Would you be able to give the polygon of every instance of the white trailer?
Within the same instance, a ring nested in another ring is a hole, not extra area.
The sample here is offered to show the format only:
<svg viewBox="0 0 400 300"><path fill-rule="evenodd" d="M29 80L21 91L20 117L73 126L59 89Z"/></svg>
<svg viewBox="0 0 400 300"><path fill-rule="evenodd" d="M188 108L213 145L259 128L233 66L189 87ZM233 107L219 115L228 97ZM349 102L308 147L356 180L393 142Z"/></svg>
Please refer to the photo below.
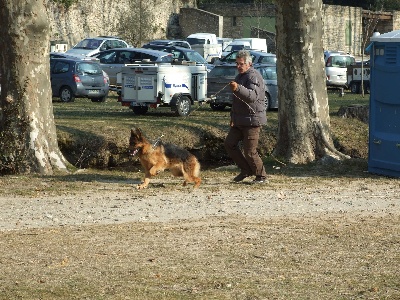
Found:
<svg viewBox="0 0 400 300"><path fill-rule="evenodd" d="M188 116L195 101L201 102L207 100L207 67L202 64L180 62L179 64L159 63L125 65L122 69L122 82L120 99L123 106L128 106L138 115L145 114L149 107L155 108L168 106L178 116Z"/></svg>
<svg viewBox="0 0 400 300"><path fill-rule="evenodd" d="M358 62L355 64L347 66L347 85L353 94L354 93L361 93L361 88L363 82L364 91L366 93L370 93L370 67L368 62L364 62L364 66L361 66L361 62Z"/></svg>

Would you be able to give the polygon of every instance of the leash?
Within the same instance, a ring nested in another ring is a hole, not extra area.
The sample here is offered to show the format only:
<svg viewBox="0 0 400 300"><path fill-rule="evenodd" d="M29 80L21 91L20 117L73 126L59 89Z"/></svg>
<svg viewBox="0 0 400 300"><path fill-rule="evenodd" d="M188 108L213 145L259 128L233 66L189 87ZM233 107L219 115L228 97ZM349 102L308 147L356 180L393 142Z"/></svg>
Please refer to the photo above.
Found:
<svg viewBox="0 0 400 300"><path fill-rule="evenodd" d="M152 146L153 149L160 143L161 139L164 135L163 133L161 136L156 139ZM130 155L132 158L139 152L140 148L136 148Z"/></svg>
<svg viewBox="0 0 400 300"><path fill-rule="evenodd" d="M255 112L253 108L246 102L238 96L237 95L233 93L234 96L241 101L246 104L253 113L254 115L255 113ZM231 83L227 83L226 85L212 96L211 95L210 99L215 98L217 98L215 97Z"/></svg>
<svg viewBox="0 0 400 300"><path fill-rule="evenodd" d="M195 109L190 112L187 117L194 112L199 109L202 105L210 102L211 100L216 99L216 96L226 88L230 83L227 83L227 84L213 95L210 96L210 98L202 102L202 104L200 105ZM253 108L246 102L235 94L233 93L234 96L248 106L248 108L253 112L251 113L255 114L255 112Z"/></svg>
<svg viewBox="0 0 400 300"><path fill-rule="evenodd" d="M203 104L209 103L211 100L216 99L216 96L229 85L229 84L230 83L226 84L223 88L218 91L213 95L212 95L206 100L202 102L201 101L201 105L198 105L198 107L190 112L185 118L186 118L192 114L192 113L196 111L202 106L203 106Z"/></svg>
<svg viewBox="0 0 400 300"><path fill-rule="evenodd" d="M165 135L163 134L158 138L156 139L152 147L153 149L158 145L161 140L161 138Z"/></svg>

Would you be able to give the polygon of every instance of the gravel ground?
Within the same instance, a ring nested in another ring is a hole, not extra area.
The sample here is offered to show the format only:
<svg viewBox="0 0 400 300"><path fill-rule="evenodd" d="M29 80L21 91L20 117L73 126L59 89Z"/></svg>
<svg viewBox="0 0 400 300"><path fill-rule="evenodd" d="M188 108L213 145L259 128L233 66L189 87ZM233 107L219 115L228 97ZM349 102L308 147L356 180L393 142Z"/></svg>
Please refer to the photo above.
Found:
<svg viewBox="0 0 400 300"><path fill-rule="evenodd" d="M304 217L334 213L361 215L400 214L399 191L399 180L362 179L323 179L317 184L308 177L300 178L289 178L283 185L279 176L271 176L269 182L261 186L253 186L245 183L235 184L230 182L230 177L212 178L203 178L203 182L199 189L192 190L191 187L181 187L179 180L168 175L153 180L149 188L144 190L135 190L133 181L86 183L82 191L66 192L62 195L52 196L47 193L40 193L36 196L0 196L0 231L73 225L108 224L130 222L167 222L175 220L193 220L217 216L230 216L235 215L254 218L288 217Z"/></svg>
<svg viewBox="0 0 400 300"><path fill-rule="evenodd" d="M235 172L204 172L201 188L182 187L180 181L165 173L153 180L148 189L137 191L134 186L140 182L141 173L118 175L87 174L83 176L38 178L34 177L0 178L0 266L0 300L26 299L57 300L85 299L208 300L250 300L273 299L277 300L400 299L400 287L399 283L400 223L399 180L360 174L331 177L270 175L268 184L253 186L247 182L236 184L229 182Z"/></svg>

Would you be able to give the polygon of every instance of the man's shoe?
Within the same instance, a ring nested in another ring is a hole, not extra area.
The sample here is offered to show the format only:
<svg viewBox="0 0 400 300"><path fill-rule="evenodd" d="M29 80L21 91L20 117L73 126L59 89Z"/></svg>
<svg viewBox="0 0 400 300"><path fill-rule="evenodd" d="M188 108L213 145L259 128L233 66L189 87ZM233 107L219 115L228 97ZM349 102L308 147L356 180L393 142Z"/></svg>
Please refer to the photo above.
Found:
<svg viewBox="0 0 400 300"><path fill-rule="evenodd" d="M250 183L255 184L259 184L266 183L268 180L264 177L260 176L256 176L256 178Z"/></svg>
<svg viewBox="0 0 400 300"><path fill-rule="evenodd" d="M250 176L250 175L240 173L240 174L236 176L233 180L234 182L238 182L242 181L246 178Z"/></svg>

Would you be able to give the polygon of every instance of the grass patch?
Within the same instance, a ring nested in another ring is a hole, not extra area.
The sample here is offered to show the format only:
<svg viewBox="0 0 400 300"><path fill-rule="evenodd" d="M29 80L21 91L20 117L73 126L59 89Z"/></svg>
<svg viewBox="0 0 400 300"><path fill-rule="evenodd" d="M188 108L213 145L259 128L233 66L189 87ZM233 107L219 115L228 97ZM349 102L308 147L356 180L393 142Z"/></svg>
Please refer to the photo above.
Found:
<svg viewBox="0 0 400 300"><path fill-rule="evenodd" d="M147 114L139 116L134 114L129 108L121 106L117 99L117 95L112 93L105 103L93 103L87 99L77 99L71 103L54 102L54 112L60 149L71 164L79 168L113 168L126 166L130 163L127 153L127 148L131 127L140 127L150 140L154 140L163 135L163 141L173 143L185 148L194 153L199 158L203 165L221 165L230 161L226 154L223 144L225 136L229 129L229 110L221 111L212 111L208 105L199 106L195 105L190 116L185 118L175 116L169 108L150 109ZM328 92L330 108L331 128L335 145L337 149L355 158L367 159L368 125L356 119L345 119L337 116L337 112L341 106L368 103L368 98L360 95L347 93L341 98L337 92ZM268 123L264 128L260 136L259 153L267 158L273 150L277 141L278 111L268 111Z"/></svg>

